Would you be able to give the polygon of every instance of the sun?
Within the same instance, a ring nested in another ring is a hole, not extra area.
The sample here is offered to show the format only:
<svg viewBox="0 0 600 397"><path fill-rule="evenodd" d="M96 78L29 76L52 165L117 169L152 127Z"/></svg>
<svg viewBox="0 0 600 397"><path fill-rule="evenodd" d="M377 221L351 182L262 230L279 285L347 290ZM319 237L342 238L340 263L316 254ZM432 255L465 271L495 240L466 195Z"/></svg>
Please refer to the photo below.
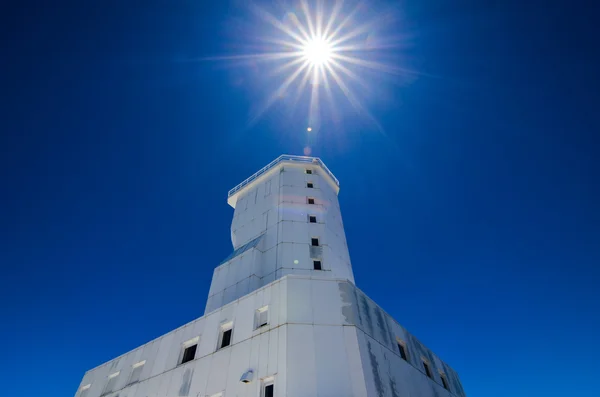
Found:
<svg viewBox="0 0 600 397"><path fill-rule="evenodd" d="M310 65L315 66L320 66L327 65L332 58L333 53L333 49L330 43L326 38L320 37L314 37L309 40L303 43L302 54L305 60L309 62Z"/></svg>
<svg viewBox="0 0 600 397"><path fill-rule="evenodd" d="M362 101L364 93L372 97L374 84L368 79L382 79L384 74L394 75L393 80L398 82L398 76L412 80L414 73L400 66L402 61L392 48L406 46L405 34L397 33L398 25L393 7L382 10L366 5L364 0L286 0L287 5L277 6L274 13L249 1L250 11L267 25L257 36L257 25L252 23L243 38L257 37L248 43L248 52L227 56L206 58L214 60L229 60L255 66L268 75L269 83L273 80L273 89L264 100L258 101L251 113L250 123L254 123L279 100L303 110L307 108L306 132L317 133L323 115L333 120L341 120L344 116L339 99L345 97L359 116L365 118L381 131L380 125ZM300 101L308 106L300 105Z"/></svg>

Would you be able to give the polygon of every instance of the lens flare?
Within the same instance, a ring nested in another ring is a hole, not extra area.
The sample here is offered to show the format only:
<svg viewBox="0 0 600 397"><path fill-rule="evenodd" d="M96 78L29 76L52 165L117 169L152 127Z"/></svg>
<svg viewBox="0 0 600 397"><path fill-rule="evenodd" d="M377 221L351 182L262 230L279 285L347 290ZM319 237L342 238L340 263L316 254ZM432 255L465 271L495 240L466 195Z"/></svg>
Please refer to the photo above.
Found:
<svg viewBox="0 0 600 397"><path fill-rule="evenodd" d="M385 74L394 75L393 80L397 85L399 76L412 80L418 73L398 66L397 57L390 49L394 47L406 47L406 36L398 33L399 24L395 17L394 8L380 9L365 1L357 0L351 6L352 0L297 0L278 6L284 8L271 12L253 3L249 7L253 14L266 25L251 23L243 40L253 37L256 42L248 43L249 51L236 55L209 58L236 61L249 66L277 85L267 85L272 90L265 100L257 102L251 116L250 124L254 123L277 102L285 101L293 107L304 109L299 100L307 101L308 115L306 123L316 131L322 119L321 113L335 121L342 119L347 112L338 113L339 98L345 98L354 109L354 114L367 118L381 131L383 130L362 101L366 96L372 97L380 85L373 81ZM392 35L383 34L388 27L396 32ZM325 104L329 106L326 113L320 107ZM327 102L322 102L322 93ZM260 36L256 32L266 32Z"/></svg>

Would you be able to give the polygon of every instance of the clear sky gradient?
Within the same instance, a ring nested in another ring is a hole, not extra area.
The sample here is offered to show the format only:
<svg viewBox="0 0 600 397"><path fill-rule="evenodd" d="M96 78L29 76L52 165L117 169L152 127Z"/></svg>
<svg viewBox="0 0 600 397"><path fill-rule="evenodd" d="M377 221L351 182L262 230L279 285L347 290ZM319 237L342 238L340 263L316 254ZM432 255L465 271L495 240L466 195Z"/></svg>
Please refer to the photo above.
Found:
<svg viewBox="0 0 600 397"><path fill-rule="evenodd" d="M232 251L229 229L233 211L225 202L228 190L281 154L301 154L308 141L313 155L321 157L341 182L340 202L357 285L459 373L468 397L599 396L600 250L599 118L600 88L596 11L565 1L404 0L392 3L397 22L372 32L373 36L406 37L406 45L385 50L380 56L418 72L413 77L362 75L371 89L359 97L382 127L380 131L340 94L334 96L339 118L326 113L309 137L306 132L306 96L295 105L284 95L254 123L248 123L255 106L279 86L261 64L197 60L204 57L237 53L246 48L253 19L243 1L18 1L3 8L0 26L0 286L1 396L73 396L85 371L202 315L213 268ZM369 11L387 10L392 4L369 2Z"/></svg>

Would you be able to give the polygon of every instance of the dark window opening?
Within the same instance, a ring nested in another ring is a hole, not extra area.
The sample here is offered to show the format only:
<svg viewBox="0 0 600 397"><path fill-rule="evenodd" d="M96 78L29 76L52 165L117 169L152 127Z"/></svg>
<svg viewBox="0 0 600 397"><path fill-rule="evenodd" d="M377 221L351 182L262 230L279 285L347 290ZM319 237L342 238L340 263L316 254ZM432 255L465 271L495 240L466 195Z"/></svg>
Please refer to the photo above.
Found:
<svg viewBox="0 0 600 397"><path fill-rule="evenodd" d="M308 204L315 204L315 199L313 198L308 198Z"/></svg>
<svg viewBox="0 0 600 397"><path fill-rule="evenodd" d="M319 246L319 242L318 238L311 238L311 245L314 246Z"/></svg>
<svg viewBox="0 0 600 397"><path fill-rule="evenodd" d="M195 358L196 348L197 350L197 344L195 344L186 348L185 348L182 360L182 364L192 360Z"/></svg>
<svg viewBox="0 0 600 397"><path fill-rule="evenodd" d="M312 174L312 170L310 169L306 169L306 174Z"/></svg>
<svg viewBox="0 0 600 397"><path fill-rule="evenodd" d="M307 188L313 188L314 187L313 183L309 183L311 182L307 183Z"/></svg>
<svg viewBox="0 0 600 397"><path fill-rule="evenodd" d="M227 330L223 332L222 340L220 348L223 348L229 346L231 343L232 328Z"/></svg>
<svg viewBox="0 0 600 397"><path fill-rule="evenodd" d="M309 215L309 222L312 223L317 223L317 219L316 216L311 215L310 217Z"/></svg>
<svg viewBox="0 0 600 397"><path fill-rule="evenodd" d="M446 378L443 374L440 375L443 385L443 387L448 390L449 390L449 388Z"/></svg>
<svg viewBox="0 0 600 397"><path fill-rule="evenodd" d="M430 369L428 363L424 361L423 364L426 374L429 378L432 378L431 370Z"/></svg>
<svg viewBox="0 0 600 397"><path fill-rule="evenodd" d="M268 384L270 385L266 385L264 391L264 397L273 397L274 395L274 385L272 384Z"/></svg>
<svg viewBox="0 0 600 397"><path fill-rule="evenodd" d="M322 265L320 260L314 260L313 262L313 266L314 270L322 270Z"/></svg>
<svg viewBox="0 0 600 397"><path fill-rule="evenodd" d="M406 361L408 361L407 356L405 349L405 347L400 343L398 343L398 347L401 357Z"/></svg>

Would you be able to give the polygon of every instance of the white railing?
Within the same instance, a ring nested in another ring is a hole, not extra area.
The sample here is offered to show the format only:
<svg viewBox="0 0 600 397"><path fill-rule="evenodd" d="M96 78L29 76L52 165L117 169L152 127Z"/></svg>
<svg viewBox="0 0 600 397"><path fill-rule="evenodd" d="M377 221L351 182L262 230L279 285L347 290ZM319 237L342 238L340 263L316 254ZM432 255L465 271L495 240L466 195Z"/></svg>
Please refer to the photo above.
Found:
<svg viewBox="0 0 600 397"><path fill-rule="evenodd" d="M339 182L337 179L319 158L302 156L288 155L281 155L270 163L242 182L228 192L228 198L261 176L281 162L285 161L316 164L320 165L332 179L333 179L337 186L339 186Z"/></svg>

